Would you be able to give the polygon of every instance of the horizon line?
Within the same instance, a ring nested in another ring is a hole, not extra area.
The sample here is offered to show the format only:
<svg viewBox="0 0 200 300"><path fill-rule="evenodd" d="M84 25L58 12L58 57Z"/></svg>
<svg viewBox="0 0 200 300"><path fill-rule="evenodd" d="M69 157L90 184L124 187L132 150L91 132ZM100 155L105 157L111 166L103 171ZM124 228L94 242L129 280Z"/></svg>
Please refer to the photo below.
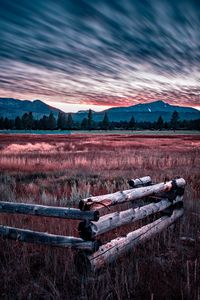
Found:
<svg viewBox="0 0 200 300"><path fill-rule="evenodd" d="M31 102L40 101L54 108L61 110L66 113L76 113L84 111L88 111L90 109L94 112L102 112L109 109L115 108L126 107L130 107L135 106L141 104L145 104L157 102L162 102L172 106L187 107L193 108L199 111L200 111L200 106L181 105L179 104L171 104L168 102L160 99L156 100L152 100L145 103L146 102L141 102L136 104L130 105L116 105L112 106L108 105L102 105L90 104L68 103L53 101L37 99L21 99L10 97L0 97L0 99L12 99L22 101L29 101ZM65 111L64 108L59 108L64 105L65 106L79 106L83 105L84 107L88 106L88 108L78 109L75 111ZM96 110L91 108L93 107L99 107L100 109L100 110ZM101 107L105 107L102 110L101 110ZM60 105L57 104L59 103Z"/></svg>

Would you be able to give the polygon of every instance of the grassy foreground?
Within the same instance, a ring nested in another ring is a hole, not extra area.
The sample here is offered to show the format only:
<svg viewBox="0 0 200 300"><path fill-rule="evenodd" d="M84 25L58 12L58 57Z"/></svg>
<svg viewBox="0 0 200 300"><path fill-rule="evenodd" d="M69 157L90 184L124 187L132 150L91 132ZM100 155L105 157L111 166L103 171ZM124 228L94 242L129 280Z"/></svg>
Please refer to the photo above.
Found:
<svg viewBox="0 0 200 300"><path fill-rule="evenodd" d="M176 225L144 245L139 247L118 260L115 264L108 266L98 274L85 280L76 270L73 263L74 252L69 250L24 244L0 239L0 299L103 299L107 300L116 299L200 299L200 178L199 174L200 156L200 135L194 135L126 135L108 134L104 135L75 134L71 135L0 135L0 196L3 201L12 201L76 207L79 199L86 196L102 194L128 188L127 179L150 175L155 182L181 175L187 182L185 197L185 211L184 216ZM78 222L26 216L2 215L0 217L0 224L54 233L78 236L77 229ZM138 227L141 223L115 230L101 239L105 242L119 234L124 234Z"/></svg>

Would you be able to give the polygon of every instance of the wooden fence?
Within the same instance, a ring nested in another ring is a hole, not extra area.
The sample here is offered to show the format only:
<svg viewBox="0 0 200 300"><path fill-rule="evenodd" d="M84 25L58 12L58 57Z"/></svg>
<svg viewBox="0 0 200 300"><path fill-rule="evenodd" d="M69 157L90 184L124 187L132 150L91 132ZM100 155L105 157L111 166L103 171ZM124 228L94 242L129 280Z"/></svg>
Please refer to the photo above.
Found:
<svg viewBox="0 0 200 300"><path fill-rule="evenodd" d="M129 181L130 189L100 196L96 196L80 200L79 205L79 209L38 205L0 201L0 213L25 214L27 215L53 217L68 219L83 220L79 223L78 230L81 237L64 236L11 227L0 225L0 236L17 241L69 248L78 249L78 265L82 258L86 268L94 271L111 262L121 255L137 245L151 238L162 231L173 223L183 215L183 195L186 182L183 178L179 178L166 182L154 184L149 176L142 177L144 178L133 179ZM128 233L126 236L120 236L107 243L102 245L98 237L109 231L127 224L131 224L153 214L158 214L158 219L138 229ZM117 211L104 215L105 207L109 209L110 206L117 205L128 202L131 207L136 200L142 200L144 205L140 205L123 210L121 206Z"/></svg>

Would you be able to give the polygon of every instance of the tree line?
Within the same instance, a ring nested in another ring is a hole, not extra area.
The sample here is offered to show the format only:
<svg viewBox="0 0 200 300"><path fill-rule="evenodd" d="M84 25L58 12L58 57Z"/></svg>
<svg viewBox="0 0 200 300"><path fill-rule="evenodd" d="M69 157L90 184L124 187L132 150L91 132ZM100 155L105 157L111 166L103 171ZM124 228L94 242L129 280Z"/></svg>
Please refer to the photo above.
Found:
<svg viewBox="0 0 200 300"><path fill-rule="evenodd" d="M0 129L32 130L112 130L116 129L127 130L180 130L178 129L187 130L200 130L200 119L192 120L180 120L178 112L174 111L169 122L164 121L161 115L156 121L152 122L146 121L136 121L133 115L129 121L110 121L107 113L105 112L103 119L99 122L94 121L93 116L92 110L89 110L87 116L80 122L74 121L71 113L67 114L60 111L56 119L52 112L48 116L44 115L41 119L34 119L32 112L24 113L21 119L19 116L14 119L15 120L1 117L0 120Z"/></svg>

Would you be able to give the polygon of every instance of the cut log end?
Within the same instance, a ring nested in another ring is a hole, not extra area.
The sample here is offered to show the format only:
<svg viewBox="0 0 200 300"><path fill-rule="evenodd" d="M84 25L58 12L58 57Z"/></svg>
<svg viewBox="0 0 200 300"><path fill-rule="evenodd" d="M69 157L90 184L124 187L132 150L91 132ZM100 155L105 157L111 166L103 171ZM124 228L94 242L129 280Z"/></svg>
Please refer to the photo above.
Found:
<svg viewBox="0 0 200 300"><path fill-rule="evenodd" d="M129 185L133 188L141 187L143 186L147 186L152 184L152 181L150 176L147 176L143 177L134 179L130 179L128 182Z"/></svg>
<svg viewBox="0 0 200 300"><path fill-rule="evenodd" d="M79 203L79 209L82 211L89 211L91 206L93 203L90 199L89 197L88 199L80 200Z"/></svg>
<svg viewBox="0 0 200 300"><path fill-rule="evenodd" d="M93 247L92 252L95 252L99 250L100 246L102 246L102 242L99 240L93 240Z"/></svg>
<svg viewBox="0 0 200 300"><path fill-rule="evenodd" d="M91 223L86 221L82 221L84 222L80 222L78 226L78 229L80 237L85 240L91 240L93 236L92 231Z"/></svg>
<svg viewBox="0 0 200 300"><path fill-rule="evenodd" d="M98 221L100 217L100 215L99 211L95 210L97 211L94 211L94 221Z"/></svg>
<svg viewBox="0 0 200 300"><path fill-rule="evenodd" d="M96 211L101 209L105 207L109 209L110 208L108 207L112 205L112 201L108 199L105 199L101 201L97 202L96 202L89 198L90 199L84 199L79 201L79 209L82 211Z"/></svg>

